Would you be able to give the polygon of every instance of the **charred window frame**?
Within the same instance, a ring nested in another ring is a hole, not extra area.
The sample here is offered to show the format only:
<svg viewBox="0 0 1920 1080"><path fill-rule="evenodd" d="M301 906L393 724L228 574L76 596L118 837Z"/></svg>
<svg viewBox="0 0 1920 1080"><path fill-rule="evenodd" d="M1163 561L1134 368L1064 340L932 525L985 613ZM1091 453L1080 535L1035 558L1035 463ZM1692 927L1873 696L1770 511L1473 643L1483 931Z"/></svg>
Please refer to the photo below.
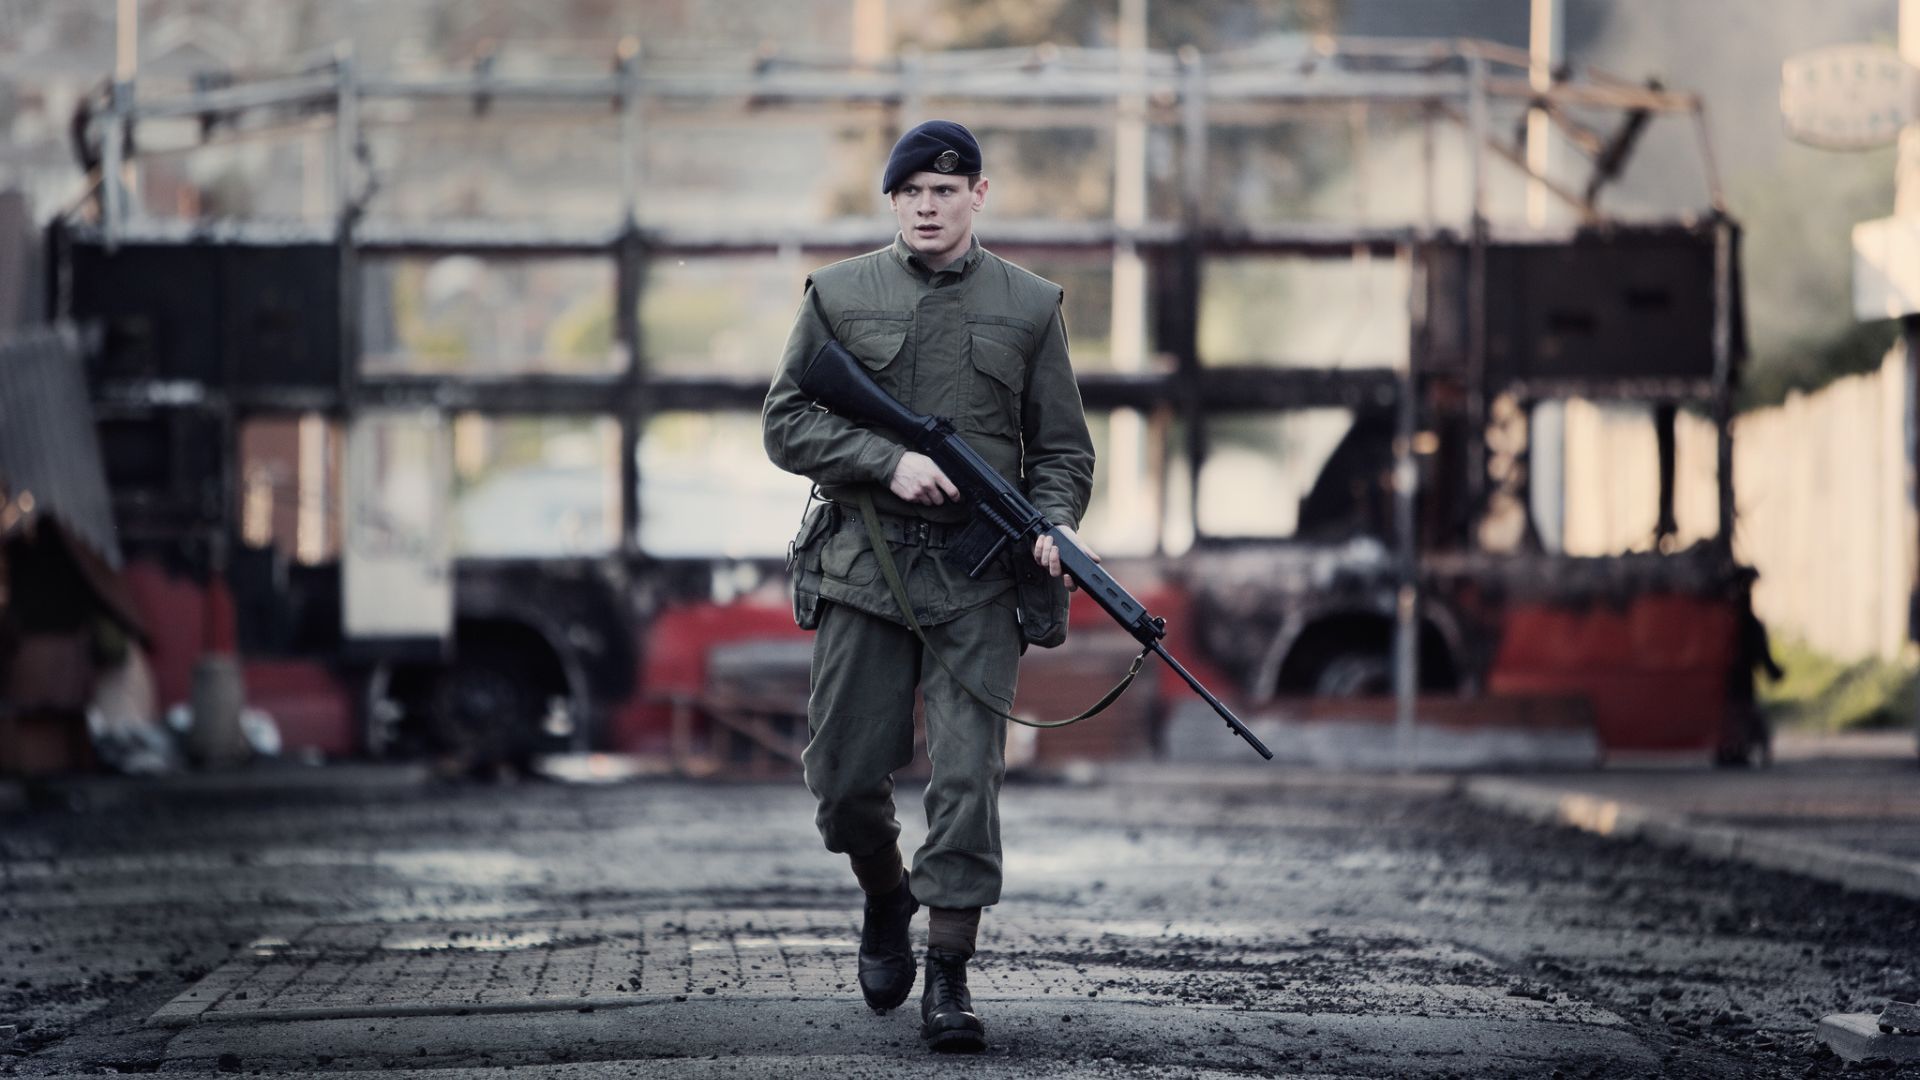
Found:
<svg viewBox="0 0 1920 1080"><path fill-rule="evenodd" d="M1025 263L1056 253L1135 253L1154 267L1151 348L1174 359L1172 371L1082 371L1090 408L1173 409L1194 471L1205 465L1212 415L1362 404L1395 410L1395 490L1411 490L1407 453L1427 448L1428 546L1469 549L1487 491L1485 429L1491 400L1504 391L1523 403L1566 390L1536 371L1501 371L1501 251L1485 216L1484 159L1516 160L1491 109L1610 113L1622 126L1597 142L1596 170L1582 193L1535 177L1588 224L1600 220L1595 202L1651 115L1700 116L1698 99L1583 71L1558 75L1545 91L1525 83L1526 57L1493 44L1325 41L1307 53L1147 54L1131 88L1091 56L1008 70L988 97L1027 132L1111 124L1123 99L1145 119L1151 144L1178 168L1153 170L1146 210L1124 212L1116 192L1111 221L1010 222L994 246ZM124 191L106 184L99 194L100 225L66 250L74 267L99 255L134 257L143 246L197 248L224 266L188 277L219 282L209 325L226 335L214 348L172 350L214 369L104 372L98 384L104 400L210 418L230 445L236 417L253 408L312 409L346 414L373 405L428 405L454 413L615 415L621 427L621 550L638 556L639 431L648 416L667 410L757 410L763 379L650 365L639 306L653 259L781 252L821 262L873 246L871 235L841 224L754 236L638 222L643 101L669 85L626 50L609 75L501 83L488 72L421 83L361 76L348 56L325 72L150 101L116 86L95 116L106 169L116 172L137 122L195 116L207 127L240 126L240 113L334 109L336 221L328 228L295 228L129 222ZM615 108L620 140L620 223L616 228L408 227L362 220L372 187L364 175L362 102L472 99L476 113L514 96ZM630 361L621 372L473 380L361 372L362 259L404 255L611 259L615 264L615 337ZM1214 131L1274 124L1276 115L1409 108L1428 129L1447 121L1470 152L1472 201L1463 231L1436 224L1430 182L1425 226L1400 230L1313 223L1242 223L1209 218ZM1203 362L1193 315L1206 260L1245 252L1349 259L1362 252L1375 257L1410 251L1428 287L1414 289L1413 360L1408 371L1252 370ZM965 56L849 73L798 72L775 56L748 74L682 93L685 118L750 101L763 109L876 104L883 124L920 108L929 93L967 99ZM1729 552L1731 513L1730 390L1743 347L1735 277L1737 229L1721 215L1676 229L1705 242L1710 310L1709 376L1677 386L1658 371L1647 386L1614 370L1593 376L1599 391L1711 408L1718 435L1719 551ZM246 317L248 288L281 276L239 266L252 258L290 258L296 248L331 264L300 297L309 310L342 313L330 331L319 319L308 333L279 316ZM261 366L236 365L235 330L314 378L257 380ZM1574 239L1619 255L1638 241L1638 230L1610 226ZM135 357L165 329L130 318L118 358ZM1567 336L1598 326L1548 304L1528 309ZM1043 71L1048 91L1029 97L1016 83ZM1447 358L1447 326L1458 329L1458 365ZM1709 159L1707 184L1716 216L1723 208ZM1662 304L1642 290L1641 315L1654 318Z"/></svg>

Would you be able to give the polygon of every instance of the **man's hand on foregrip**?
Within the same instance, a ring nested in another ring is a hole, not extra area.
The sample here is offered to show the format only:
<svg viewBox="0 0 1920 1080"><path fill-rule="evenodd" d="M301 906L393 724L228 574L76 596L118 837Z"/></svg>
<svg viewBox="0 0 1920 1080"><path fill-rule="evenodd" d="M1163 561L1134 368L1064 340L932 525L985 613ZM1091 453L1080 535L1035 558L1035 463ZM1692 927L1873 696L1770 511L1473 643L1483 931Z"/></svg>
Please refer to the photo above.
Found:
<svg viewBox="0 0 1920 1080"><path fill-rule="evenodd" d="M1036 563L1046 568L1050 576L1064 576L1064 582L1070 591L1078 587L1070 574L1063 575L1059 549L1051 534L1042 534L1035 542L1033 556ZM1068 539L1076 543L1095 563L1102 562L1101 558L1081 541L1071 527L1060 525L1056 529Z"/></svg>
<svg viewBox="0 0 1920 1080"><path fill-rule="evenodd" d="M913 451L907 451L900 458L889 484L890 490L903 500L928 505L941 505L950 499L958 501L961 493L947 476L931 458Z"/></svg>

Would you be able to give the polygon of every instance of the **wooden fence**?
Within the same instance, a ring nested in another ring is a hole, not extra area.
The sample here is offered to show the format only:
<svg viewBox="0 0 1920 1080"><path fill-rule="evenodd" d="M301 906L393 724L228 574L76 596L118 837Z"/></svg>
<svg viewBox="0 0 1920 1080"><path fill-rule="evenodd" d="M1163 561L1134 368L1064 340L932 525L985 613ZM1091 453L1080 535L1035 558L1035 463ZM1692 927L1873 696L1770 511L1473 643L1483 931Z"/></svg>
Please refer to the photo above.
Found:
<svg viewBox="0 0 1920 1080"><path fill-rule="evenodd" d="M1742 415L1735 424L1736 556L1759 571L1754 608L1776 638L1795 640L1838 659L1895 658L1907 652L1907 604L1916 573L1916 530L1904 436L1908 374L1903 355L1896 349L1876 371L1840 380L1812 394L1794 394L1782 405ZM1570 554L1595 555L1651 549L1657 508L1657 450L1649 409L1569 401L1565 413L1565 548ZM1707 419L1682 413L1677 426L1675 507L1681 545L1708 537L1715 529L1714 431Z"/></svg>

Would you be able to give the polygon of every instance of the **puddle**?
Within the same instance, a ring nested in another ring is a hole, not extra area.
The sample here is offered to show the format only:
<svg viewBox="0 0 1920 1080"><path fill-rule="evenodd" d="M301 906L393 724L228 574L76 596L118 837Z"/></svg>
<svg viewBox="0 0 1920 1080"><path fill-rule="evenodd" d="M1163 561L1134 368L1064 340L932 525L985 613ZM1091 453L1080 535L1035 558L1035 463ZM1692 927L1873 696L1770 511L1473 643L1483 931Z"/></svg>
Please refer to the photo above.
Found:
<svg viewBox="0 0 1920 1080"><path fill-rule="evenodd" d="M1100 936L1104 938L1120 937L1162 940L1176 938L1223 941L1234 940L1262 940L1285 939L1306 936L1306 926L1275 921L1268 922L1224 921L1220 922L1131 920L1109 920L1100 924Z"/></svg>
<svg viewBox="0 0 1920 1080"><path fill-rule="evenodd" d="M417 952L448 950L483 951L507 951L539 947L574 940L559 938L549 929L506 932L468 931L390 938L380 942L380 948L388 951Z"/></svg>
<svg viewBox="0 0 1920 1080"><path fill-rule="evenodd" d="M543 879L540 863L508 851L427 850L411 852L372 852L369 862L442 887L450 885L491 886L540 883Z"/></svg>
<svg viewBox="0 0 1920 1080"><path fill-rule="evenodd" d="M689 953L721 952L743 950L839 949L854 950L858 944L851 938L825 938L814 936L777 935L770 937L737 937L727 941L700 941L689 944Z"/></svg>
<svg viewBox="0 0 1920 1080"><path fill-rule="evenodd" d="M249 943L247 949L254 957L278 957L286 955L292 946L291 942L285 938L275 937L262 937Z"/></svg>
<svg viewBox="0 0 1920 1080"><path fill-rule="evenodd" d="M371 904L355 915L370 923L405 923L429 918L447 921L479 922L522 918L539 915L544 905L534 900L496 900L451 902L440 896L398 895L388 901Z"/></svg>

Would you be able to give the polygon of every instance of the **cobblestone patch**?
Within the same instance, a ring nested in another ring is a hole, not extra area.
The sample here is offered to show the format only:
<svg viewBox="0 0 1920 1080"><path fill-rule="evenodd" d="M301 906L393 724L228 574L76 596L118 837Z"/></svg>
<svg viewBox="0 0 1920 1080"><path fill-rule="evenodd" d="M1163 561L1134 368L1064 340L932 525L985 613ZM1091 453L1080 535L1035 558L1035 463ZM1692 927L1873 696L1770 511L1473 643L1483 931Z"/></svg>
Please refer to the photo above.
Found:
<svg viewBox="0 0 1920 1080"><path fill-rule="evenodd" d="M588 1009L685 1000L856 999L857 913L736 908L579 919L315 925L289 939L259 939L150 1016L150 1025L177 1026L207 1021L280 1020ZM1386 996L1395 1009L1432 1015L1526 1018L1580 1023L1618 1023L1617 1018L1588 1004L1516 987L1512 974L1475 953L1386 927L1332 934L1324 928L989 918L971 982L983 1000L1092 998L1294 1011L1349 1007ZM1351 961L1367 955L1388 962L1381 967L1415 974L1384 985L1351 978Z"/></svg>
<svg viewBox="0 0 1920 1080"><path fill-rule="evenodd" d="M614 972L639 971L645 942L637 920L603 920L317 925L289 939L259 939L152 1015L149 1023L171 1025L209 1019L294 1018L388 1012L457 1012L462 1009L578 1007Z"/></svg>

